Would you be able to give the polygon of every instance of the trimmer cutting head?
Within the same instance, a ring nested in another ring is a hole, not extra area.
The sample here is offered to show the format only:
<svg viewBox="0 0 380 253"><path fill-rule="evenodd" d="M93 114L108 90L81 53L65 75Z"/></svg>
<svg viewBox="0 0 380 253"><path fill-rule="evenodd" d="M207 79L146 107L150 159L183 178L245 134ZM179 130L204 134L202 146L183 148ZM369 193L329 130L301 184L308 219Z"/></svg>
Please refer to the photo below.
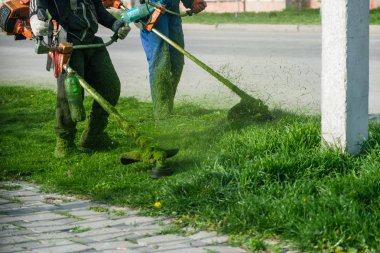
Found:
<svg viewBox="0 0 380 253"><path fill-rule="evenodd" d="M126 165L131 164L137 162L143 162L158 165L162 165L160 161L165 162L166 160L167 159L172 157L176 155L179 151L179 149L161 149L157 148L154 150L150 150L136 149L126 153L122 154L120 160L123 165Z"/></svg>
<svg viewBox="0 0 380 253"><path fill-rule="evenodd" d="M273 118L270 113L267 105L264 104L264 102L258 99L255 99L251 97L247 97L242 99L239 103L232 107L228 112L227 119L233 122L240 121L267 121L272 119Z"/></svg>

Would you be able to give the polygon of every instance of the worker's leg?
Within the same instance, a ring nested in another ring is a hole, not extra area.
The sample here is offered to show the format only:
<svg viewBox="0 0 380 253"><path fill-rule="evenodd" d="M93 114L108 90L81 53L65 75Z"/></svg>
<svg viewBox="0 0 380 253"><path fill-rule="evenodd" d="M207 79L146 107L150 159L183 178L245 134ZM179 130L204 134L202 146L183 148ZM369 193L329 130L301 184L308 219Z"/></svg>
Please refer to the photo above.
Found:
<svg viewBox="0 0 380 253"><path fill-rule="evenodd" d="M75 150L75 146L74 142L76 131L76 123L72 121L69 108L64 85L66 74L60 74L57 81L57 91L56 114L56 131L57 141L55 149L55 155L57 158L61 158L65 157L71 153ZM82 51L74 51L70 61L70 65L78 74L83 76L84 70L84 57Z"/></svg>
<svg viewBox="0 0 380 253"><path fill-rule="evenodd" d="M169 48L168 44L152 32L145 30L141 30L141 36L142 44L146 54L149 66L151 93L153 104L153 112L155 119L159 119L164 118L171 114L173 109L173 102L174 98L172 98L173 93L173 89L171 73L171 65ZM155 28L166 36L169 36L169 23L168 15L163 15L160 19Z"/></svg>
<svg viewBox="0 0 380 253"><path fill-rule="evenodd" d="M174 99L178 85L179 82L182 74L184 63L184 55L177 50L173 47L169 47L170 53L171 66L172 82L172 92L171 97L174 102ZM184 37L182 27L182 22L180 18L181 17L174 16L170 16L169 34L169 38L175 42L184 49Z"/></svg>
<svg viewBox="0 0 380 253"><path fill-rule="evenodd" d="M120 95L120 81L111 60L106 48L98 48L100 49L88 50L86 57L86 64L84 78L96 91L112 105L116 105ZM85 148L94 149L104 148L111 145L110 139L108 137L104 132L108 121L108 113L94 100L89 117L87 127L83 133L81 139L81 146ZM104 43L100 38L96 38L93 44Z"/></svg>

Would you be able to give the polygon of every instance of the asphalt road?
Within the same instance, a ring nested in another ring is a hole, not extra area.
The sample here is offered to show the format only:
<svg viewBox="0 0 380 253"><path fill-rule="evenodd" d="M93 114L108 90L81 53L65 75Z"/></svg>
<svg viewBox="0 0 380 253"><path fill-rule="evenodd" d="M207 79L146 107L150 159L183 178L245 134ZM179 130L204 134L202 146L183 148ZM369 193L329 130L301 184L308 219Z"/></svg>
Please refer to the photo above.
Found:
<svg viewBox="0 0 380 253"><path fill-rule="evenodd" d="M272 106L312 113L319 112L320 99L321 47L320 33L264 32L238 31L197 31L189 30L185 32L186 49L221 73L250 94L268 101ZM46 55L35 55L33 41L13 41L13 38L0 34L0 85L17 85L50 87L54 89L56 85L52 74L45 71ZM148 79L148 68L137 29L133 29L128 38L109 47L109 51L122 83L122 96L133 96L143 100L150 100L150 93ZM239 101L236 96L192 62L187 60L177 94L177 100L183 100L195 102L215 107L229 107ZM380 115L380 34L372 34L370 41L370 113ZM106 38L112 34L102 28L98 34Z"/></svg>

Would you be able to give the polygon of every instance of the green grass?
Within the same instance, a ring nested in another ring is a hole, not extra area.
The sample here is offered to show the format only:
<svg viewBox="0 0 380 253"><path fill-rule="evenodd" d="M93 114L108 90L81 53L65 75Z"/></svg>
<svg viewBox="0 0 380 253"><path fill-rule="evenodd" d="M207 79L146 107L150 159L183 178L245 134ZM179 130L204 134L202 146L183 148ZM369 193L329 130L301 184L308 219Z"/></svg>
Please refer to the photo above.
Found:
<svg viewBox="0 0 380 253"><path fill-rule="evenodd" d="M112 209L110 212L111 215L118 216L124 216L128 214L125 212L126 211Z"/></svg>
<svg viewBox="0 0 380 253"><path fill-rule="evenodd" d="M0 198L7 200L11 202L12 202L16 203L20 205L24 204L24 202L20 199L16 197L13 197L5 195L0 194Z"/></svg>
<svg viewBox="0 0 380 253"><path fill-rule="evenodd" d="M110 215L117 216L125 216L127 213L121 210L112 209L104 207L98 206L91 206L93 207L89 207L89 210L96 212L106 213Z"/></svg>
<svg viewBox="0 0 380 253"><path fill-rule="evenodd" d="M93 206L88 209L96 212L107 212L105 213L109 212L109 209L104 207L97 206Z"/></svg>
<svg viewBox="0 0 380 253"><path fill-rule="evenodd" d="M171 177L151 181L148 167L142 163L122 167L118 161L120 154L135 146L113 123L109 124L108 130L111 136L120 143L119 147L112 150L90 154L79 153L65 160L57 160L52 157L55 142L54 131L54 113L55 95L52 91L0 86L0 138L1 180L26 180L43 184L45 190L88 196L103 203L141 207L146 214L175 216L180 220L181 226L190 225L200 228L214 229L234 235L235 240L253 250L266 248L264 238L288 239L307 252L331 252L338 249L367 252L380 252L380 123L370 122L370 137L359 157L320 148L320 118L275 111L275 120L268 123L243 122L232 124L226 121L226 111L205 109L195 105L185 104L177 105L175 115L167 120L156 122L151 118L151 105L131 98L122 99L117 107L124 117L135 123L141 131L152 137L155 142L164 147L180 147L180 153L172 159L170 165L177 172ZM161 203L160 209L152 205L157 201ZM79 131L83 130L84 123L78 125ZM89 107L89 97L84 106ZM67 175L69 169L72 175Z"/></svg>
<svg viewBox="0 0 380 253"><path fill-rule="evenodd" d="M71 231L70 229L70 232L75 233L83 233L91 230L91 228L89 227L83 227L78 226L74 227Z"/></svg>
<svg viewBox="0 0 380 253"><path fill-rule="evenodd" d="M22 188L20 185L2 185L1 184L0 189L10 191L14 191L18 190Z"/></svg>
<svg viewBox="0 0 380 253"><path fill-rule="evenodd" d="M287 9L283 11L263 12L258 13L252 12L246 12L235 15L235 13L211 13L203 12L193 16L189 17L184 17L183 20L186 23L214 24L234 23L241 24L320 24L321 20L320 15L320 9L306 9L300 12L294 9ZM380 24L380 8L370 11L370 24Z"/></svg>
<svg viewBox="0 0 380 253"><path fill-rule="evenodd" d="M78 216L74 215L69 212L63 211L57 211L53 213L70 218L77 220L85 220L85 219Z"/></svg>
<svg viewBox="0 0 380 253"><path fill-rule="evenodd" d="M17 229L18 230L23 230L28 229L26 227L18 224L11 224L14 225Z"/></svg>
<svg viewBox="0 0 380 253"><path fill-rule="evenodd" d="M379 25L380 23L380 8L376 8L378 9L371 10L370 13L370 24L374 24Z"/></svg>

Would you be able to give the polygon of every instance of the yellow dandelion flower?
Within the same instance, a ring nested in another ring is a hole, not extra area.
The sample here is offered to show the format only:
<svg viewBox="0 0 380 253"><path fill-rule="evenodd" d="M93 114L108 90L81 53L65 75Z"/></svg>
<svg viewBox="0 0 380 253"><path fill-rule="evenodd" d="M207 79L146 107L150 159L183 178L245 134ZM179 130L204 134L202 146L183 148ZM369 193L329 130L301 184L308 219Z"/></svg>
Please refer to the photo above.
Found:
<svg viewBox="0 0 380 253"><path fill-rule="evenodd" d="M347 251L346 251L341 247L338 246L335 250L334 252L337 253L347 253Z"/></svg>
<svg viewBox="0 0 380 253"><path fill-rule="evenodd" d="M154 203L154 207L159 208L161 207L161 203L157 201L157 202Z"/></svg>

